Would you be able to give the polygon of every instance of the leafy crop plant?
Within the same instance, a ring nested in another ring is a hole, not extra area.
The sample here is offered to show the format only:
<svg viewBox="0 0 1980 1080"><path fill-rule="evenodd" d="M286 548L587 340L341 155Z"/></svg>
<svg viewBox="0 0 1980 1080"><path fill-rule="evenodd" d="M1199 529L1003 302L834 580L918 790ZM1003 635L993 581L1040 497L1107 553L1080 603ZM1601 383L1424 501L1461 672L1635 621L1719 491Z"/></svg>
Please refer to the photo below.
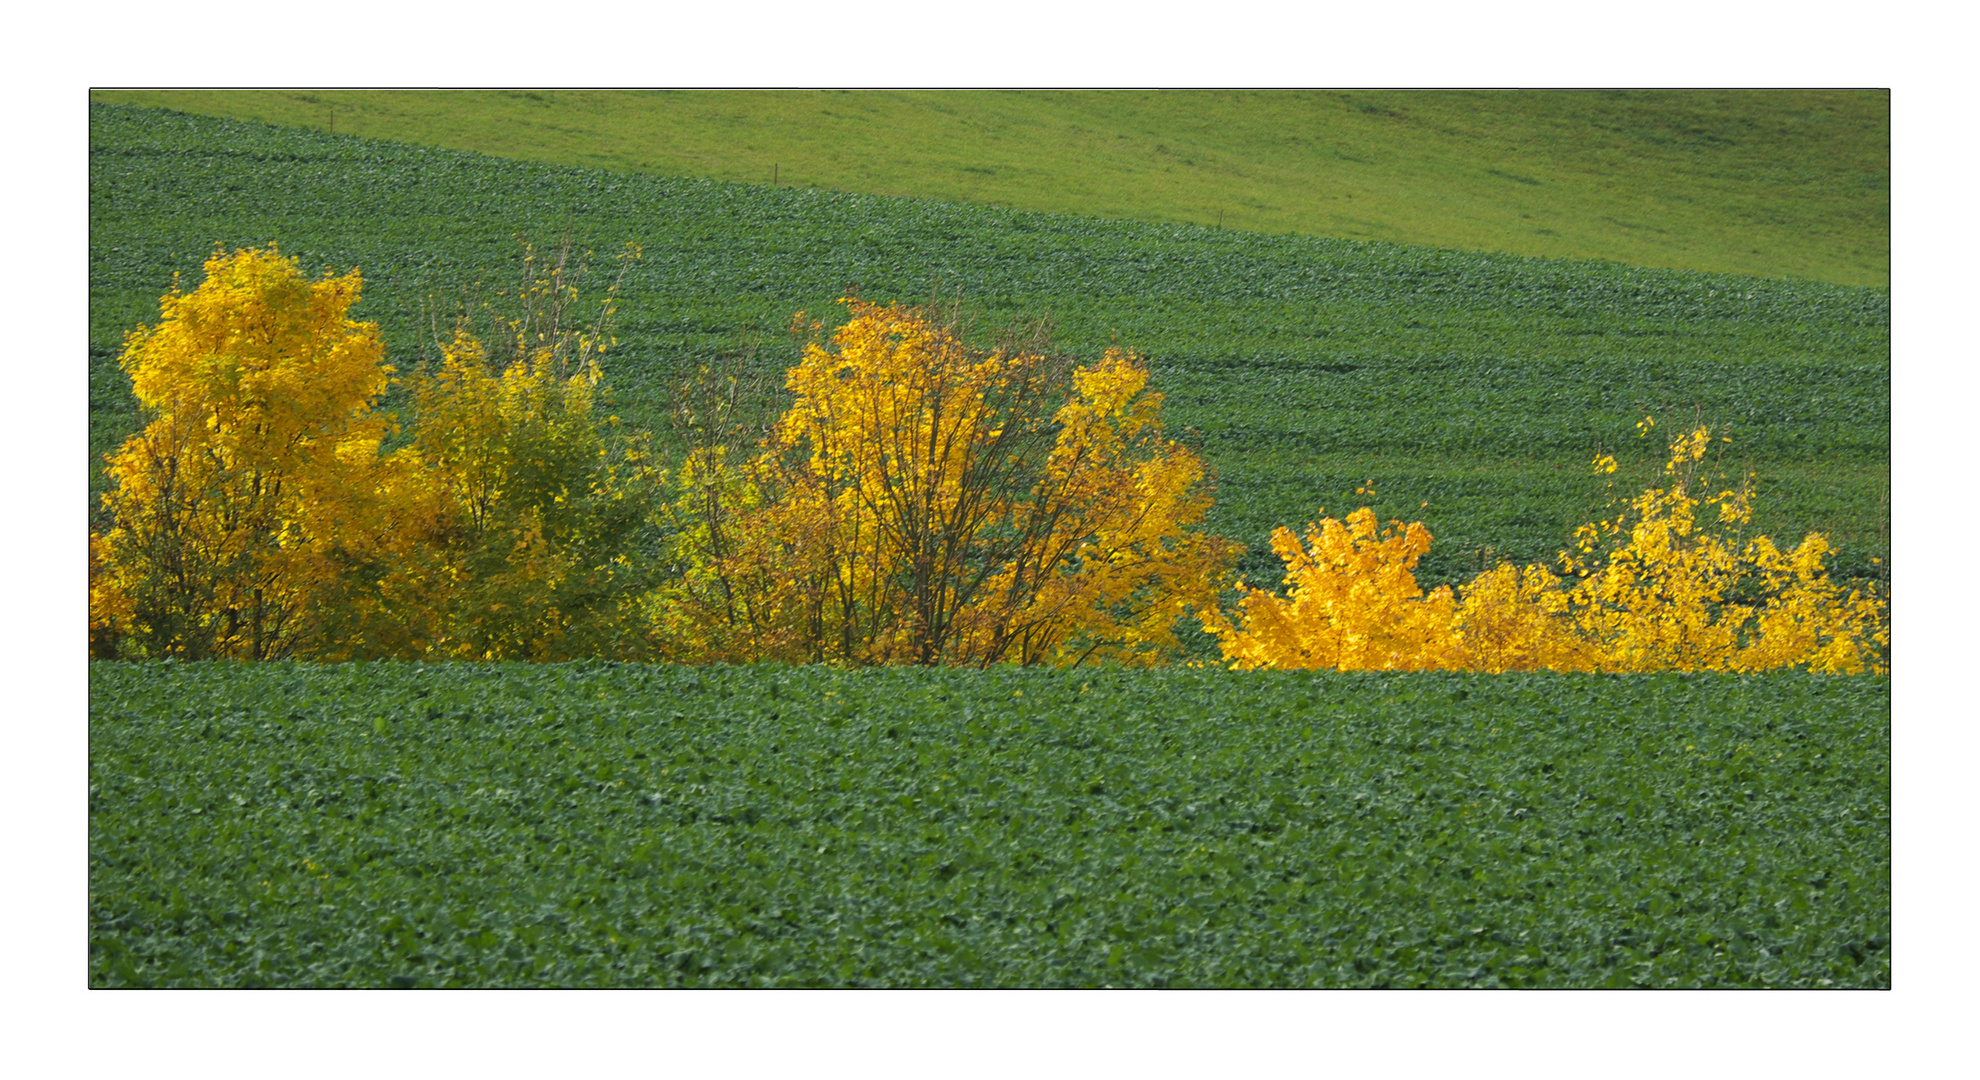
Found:
<svg viewBox="0 0 1980 1080"><path fill-rule="evenodd" d="M1892 961L1891 682L1887 677L1417 673L1118 669L569 664L97 664L89 674L88 977L91 986L1650 987L1889 987Z"/></svg>

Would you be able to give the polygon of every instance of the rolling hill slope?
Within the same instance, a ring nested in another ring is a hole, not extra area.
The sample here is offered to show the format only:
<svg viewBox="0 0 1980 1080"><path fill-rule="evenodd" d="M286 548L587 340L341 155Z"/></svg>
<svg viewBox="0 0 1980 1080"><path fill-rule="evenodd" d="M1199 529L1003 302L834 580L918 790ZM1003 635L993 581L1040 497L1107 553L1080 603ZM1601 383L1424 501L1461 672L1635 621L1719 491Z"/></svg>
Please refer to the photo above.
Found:
<svg viewBox="0 0 1980 1080"><path fill-rule="evenodd" d="M126 330L151 318L175 271L193 281L210 249L276 243L311 267L362 267L368 287L361 313L384 324L394 363L407 368L421 358L422 297L513 272L518 231L552 238L567 225L603 252L637 241L648 253L631 285L609 371L629 421L657 424L670 371L753 339L756 364L780 371L795 355L779 333L797 309L826 313L849 286L876 300L963 294L989 326L1010 315L1051 314L1068 349L1090 357L1115 340L1148 356L1175 430L1191 429L1222 481L1213 527L1252 546L1246 572L1255 580L1277 580L1265 540L1272 527L1348 510L1371 479L1380 515L1424 519L1438 536L1422 575L1431 583L1463 576L1487 556L1546 559L1602 507L1601 485L1584 466L1604 448L1647 469L1663 448L1631 438L1642 415L1724 424L1735 438L1727 468L1756 469L1764 481L1760 527L1778 534L1828 530L1845 573L1883 574L1889 554L1890 300L1888 290L1307 237L553 166L376 140L122 106L91 106L91 489L101 488L99 461L137 422L117 357Z"/></svg>
<svg viewBox="0 0 1980 1080"><path fill-rule="evenodd" d="M1889 95L1886 91L834 92L691 91L125 91L93 92L91 100L155 106L452 148L551 164L935 199L1136 220L1216 225L1247 231L1370 240L1881 286L1889 283Z"/></svg>

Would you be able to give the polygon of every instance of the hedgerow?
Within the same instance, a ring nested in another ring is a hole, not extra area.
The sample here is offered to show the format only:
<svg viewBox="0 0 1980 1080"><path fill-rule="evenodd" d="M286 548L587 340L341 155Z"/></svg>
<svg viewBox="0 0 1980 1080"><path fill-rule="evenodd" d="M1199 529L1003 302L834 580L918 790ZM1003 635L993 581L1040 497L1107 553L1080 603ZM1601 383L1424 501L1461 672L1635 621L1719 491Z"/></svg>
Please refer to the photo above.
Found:
<svg viewBox="0 0 1980 1080"><path fill-rule="evenodd" d="M178 657L769 660L932 664L1174 662L1177 624L1194 614L1238 666L1599 670L1882 670L1882 602L1829 581L1820 535L1792 550L1698 530L1694 471L1712 444L1704 426L1673 443L1666 488L1644 492L1621 517L1582 530L1582 557L1606 534L1616 540L1599 565L1562 553L1571 589L1539 567L1483 573L1456 600L1448 586L1423 596L1410 571L1430 543L1422 523L1379 537L1369 509L1312 528L1307 549L1282 528L1273 543L1288 565L1286 598L1248 589L1235 627L1216 600L1237 547L1197 529L1211 502L1201 459L1164 435L1145 366L1118 348L1078 368L1019 342L973 350L933 311L851 301L852 319L787 373L791 406L754 447L724 441L687 454L674 476L592 417L612 296L591 333L563 326L578 291L556 271L521 293L508 358L493 360L463 320L434 372L415 377L412 443L388 453L375 403L389 381L375 327L348 319L361 285L357 272L309 284L279 252L214 254L199 288L164 298L159 326L132 332L123 362L154 419L113 457L107 531L91 535L91 654ZM1729 531L1751 523L1750 489L1704 497ZM655 528L658 550L639 550L642 520Z"/></svg>

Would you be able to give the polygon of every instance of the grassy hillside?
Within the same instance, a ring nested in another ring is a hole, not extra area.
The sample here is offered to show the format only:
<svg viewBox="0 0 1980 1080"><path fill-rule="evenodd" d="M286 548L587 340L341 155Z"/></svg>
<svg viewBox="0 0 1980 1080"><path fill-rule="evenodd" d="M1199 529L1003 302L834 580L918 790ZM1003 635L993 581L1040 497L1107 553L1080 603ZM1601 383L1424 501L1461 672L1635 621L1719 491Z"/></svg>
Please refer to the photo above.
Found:
<svg viewBox="0 0 1980 1080"><path fill-rule="evenodd" d="M1865 677L1355 675L1202 671L928 670L616 665L90 665L90 986L1884 986L1891 980L1890 681Z"/></svg>
<svg viewBox="0 0 1980 1080"><path fill-rule="evenodd" d="M1431 583L1466 576L1490 550L1510 559L1547 559L1602 508L1602 489L1584 466L1603 448L1646 470L1661 460L1662 446L1634 440L1633 423L1649 412L1666 424L1700 417L1731 430L1728 470L1758 469L1765 484L1759 526L1778 535L1828 530L1845 573L1881 573L1889 556L1889 293L1883 290L1226 230L550 166L347 136L134 108L91 106L91 486L100 490L100 461L137 420L117 359L126 330L151 318L175 271L194 283L210 248L278 243L308 267L362 267L368 290L359 312L383 323L394 363L418 363L421 295L513 274L518 230L553 236L567 222L603 250L631 240L645 245L609 370L629 420L658 423L667 373L757 335L757 363L778 371L795 357L781 331L796 309L827 313L848 285L883 301L962 291L989 325L1007 315L1051 313L1070 349L1090 358L1114 340L1147 354L1175 429L1191 429L1222 481L1213 527L1252 546L1248 575L1276 582L1277 565L1264 544L1273 526L1357 506L1356 488L1373 479L1378 514L1424 519L1438 538L1423 568Z"/></svg>
<svg viewBox="0 0 1980 1080"><path fill-rule="evenodd" d="M1889 283L1889 94L1883 91L1119 92L149 91L95 91L91 100L147 105L459 149L553 164L908 196L1126 219L1214 225L1253 232L1362 239L1877 286Z"/></svg>

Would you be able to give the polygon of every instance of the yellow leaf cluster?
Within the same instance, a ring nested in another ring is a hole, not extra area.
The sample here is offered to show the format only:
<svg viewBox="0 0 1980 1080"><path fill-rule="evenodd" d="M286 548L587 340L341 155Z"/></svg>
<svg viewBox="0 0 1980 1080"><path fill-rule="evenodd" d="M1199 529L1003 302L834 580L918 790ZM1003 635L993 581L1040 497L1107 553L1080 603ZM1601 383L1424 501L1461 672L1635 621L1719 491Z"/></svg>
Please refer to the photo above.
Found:
<svg viewBox="0 0 1980 1080"><path fill-rule="evenodd" d="M653 470L605 439L592 415L600 378L593 349L573 366L550 340L495 371L472 333L458 332L437 371L410 380L416 418L409 445L383 452L395 421L374 408L391 378L375 325L347 317L362 288L358 271L311 282L273 247L212 256L200 287L163 298L160 324L130 334L123 362L152 421L110 459L105 532L91 537L91 651L105 656L546 659L614 653L637 616L637 576L626 557L626 539L645 523L644 500L627 497L653 481Z"/></svg>
<svg viewBox="0 0 1980 1080"><path fill-rule="evenodd" d="M853 316L826 344L812 343L786 380L794 401L757 455L741 463L710 454L688 460L670 516L679 569L654 600L655 633L683 658L930 664L1075 663L1090 657L1149 664L1175 650L1174 624L1193 609L1211 606L1236 548L1193 530L1210 504L1201 460L1162 434L1159 395L1146 391L1146 371L1133 356L1117 350L1077 371L1036 350L971 348L928 310L848 300Z"/></svg>
<svg viewBox="0 0 1980 1080"><path fill-rule="evenodd" d="M326 614L312 599L336 585L344 565L402 542L383 523L379 506L397 484L401 463L379 453L391 423L371 407L390 379L376 325L347 317L362 288L357 272L312 282L275 249L210 257L203 285L189 294L176 288L161 300L161 321L128 335L122 361L139 401L155 418L110 458L105 508L112 526L92 538L91 633L93 647L121 640L140 641L152 654L266 659L287 656L320 633Z"/></svg>
<svg viewBox="0 0 1980 1080"><path fill-rule="evenodd" d="M1413 567L1428 549L1432 535L1419 523L1378 528L1373 511L1362 507L1342 521L1331 519L1309 525L1305 542L1284 526L1273 534L1272 547L1286 565L1286 598L1259 589L1240 587L1241 631L1218 613L1205 620L1205 627L1222 640L1226 657L1237 668L1282 667L1351 670L1421 670L1456 666L1461 654L1450 631L1455 604L1448 586L1425 595L1414 580Z"/></svg>
<svg viewBox="0 0 1980 1080"><path fill-rule="evenodd" d="M1431 541L1420 523L1378 531L1368 509L1311 526L1305 545L1282 527L1273 546L1287 566L1286 596L1244 588L1239 624L1213 614L1204 619L1231 666L1398 670L1730 671L1752 672L1792 667L1827 673L1885 672L1889 633L1881 599L1831 582L1822 564L1828 541L1815 533L1787 552L1763 535L1742 543L1738 532L1752 520L1751 490L1745 485L1701 497L1694 493L1699 467L1714 441L1702 425L1674 439L1661 483L1629 501L1622 515L1577 529L1575 550L1559 557L1567 578L1539 566L1500 565L1459 588L1422 593L1410 572ZM1615 472L1613 457L1595 460L1597 473ZM1699 523L1700 507L1713 508L1710 528ZM1637 428L1646 434L1655 423L1647 417Z"/></svg>

